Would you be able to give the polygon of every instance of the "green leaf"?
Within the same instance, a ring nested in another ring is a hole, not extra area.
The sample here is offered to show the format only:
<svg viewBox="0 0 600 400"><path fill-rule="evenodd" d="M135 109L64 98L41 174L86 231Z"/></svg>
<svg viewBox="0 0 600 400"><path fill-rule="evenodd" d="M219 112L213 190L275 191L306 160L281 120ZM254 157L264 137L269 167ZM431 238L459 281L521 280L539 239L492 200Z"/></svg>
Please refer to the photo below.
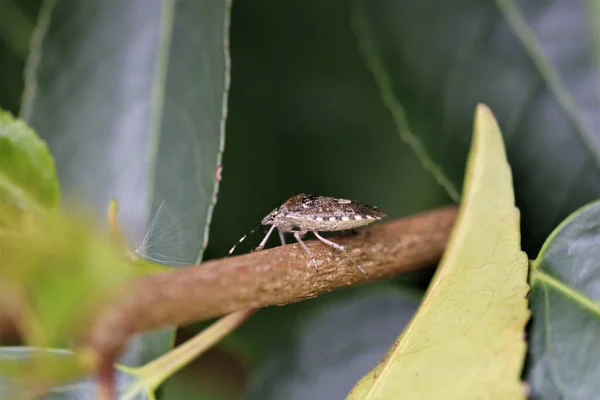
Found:
<svg viewBox="0 0 600 400"><path fill-rule="evenodd" d="M91 376L75 382L68 378L81 371L76 354L70 351L59 349L39 349L28 347L0 347L0 398L20 400L26 389L21 386L22 382L18 377L25 377L30 380L35 377L38 386L44 382L62 382L52 386L44 400L80 400L84 398L93 398L89 394L98 392L97 382ZM132 383L134 377L122 371L116 370L116 390L121 393ZM143 400L149 398L141 394L135 400Z"/></svg>
<svg viewBox="0 0 600 400"><path fill-rule="evenodd" d="M24 10L19 5L16 0L4 0L2 3L2 12L0 15L0 41L12 51L16 55L21 59L25 59L29 51L29 38L33 28L33 22Z"/></svg>
<svg viewBox="0 0 600 400"><path fill-rule="evenodd" d="M0 205L3 211L0 222L9 217L6 207L10 207L19 212L40 211L45 208L52 209L58 206L60 195L53 160L49 153L46 145L25 122L14 118L11 114L0 109Z"/></svg>
<svg viewBox="0 0 600 400"><path fill-rule="evenodd" d="M600 200L579 210L563 222L549 237L537 258L531 264L531 288L530 301L533 315L530 333L530 361L528 367L528 377L533 399L595 399L600 391L600 363L600 278Z"/></svg>
<svg viewBox="0 0 600 400"><path fill-rule="evenodd" d="M233 88L229 101L224 177L220 189L208 251L208 257L223 257L235 242L255 226L268 212L294 194L303 191L359 199L384 209L393 219L450 203L447 195L404 142L398 139L388 112L382 107L370 73L363 65L349 21L350 2L343 0L329 0L325 2L252 2L242 1L235 3L231 35L233 64L232 75ZM260 233L256 233L236 250L241 253L251 250L260 240Z"/></svg>
<svg viewBox="0 0 600 400"><path fill-rule="evenodd" d="M598 74L598 81L600 85L600 3L596 0L588 0L590 9L590 13L589 13L592 26L592 37L593 53L595 57L595 67Z"/></svg>
<svg viewBox="0 0 600 400"><path fill-rule="evenodd" d="M0 269L2 276L0 283L0 312L7 311L15 319L14 324L19 327L25 344L39 349L71 347L87 333L90 323L97 314L98 310L114 299L135 274L133 265L123 256L121 250L106 233L97 230L97 221L84 212L71 210L68 214L51 211L46 212L43 218L33 220L23 231L17 233L5 232L0 236ZM59 362L54 359L48 359L43 351L41 356L32 358L18 368L11 368L5 359L0 365L0 375L22 382L30 389L49 387L79 378L91 368L91 363L82 351L82 357ZM11 362L18 365L19 359Z"/></svg>
<svg viewBox="0 0 600 400"><path fill-rule="evenodd" d="M164 394L161 400L180 400L184 399L207 400L236 400L240 399L240 389L235 385L230 384L226 379L220 380L206 374L202 374L192 369L191 373L187 371L176 374L167 381L164 387ZM230 371L224 370L224 374ZM223 380L227 383L223 385Z"/></svg>
<svg viewBox="0 0 600 400"><path fill-rule="evenodd" d="M514 173L516 200L523 217L524 249L536 253L545 239L558 223L574 210L600 196L600 97L599 70L593 63L591 46L593 36L585 2L555 0L540 2L509 0L448 2L428 0L418 2L382 0L378 1L355 0L353 24L361 47L385 105L393 116L400 136L411 145L422 160L455 199L459 197L468 147L472 110L477 103L486 103L493 109L504 134L508 156Z"/></svg>
<svg viewBox="0 0 600 400"><path fill-rule="evenodd" d="M510 167L507 163L501 133L491 112L486 106L478 105L474 131L465 180L463 198L458 218L442 260L417 313L381 363L361 380L349 395L349 399L384 399L400 397L408 399L469 398L517 399L525 397L525 390L519 379L525 354L524 328L529 316L526 298L527 290L527 257L520 249L519 212L515 207Z"/></svg>
<svg viewBox="0 0 600 400"><path fill-rule="evenodd" d="M67 214L49 211L41 218L32 222L24 232L0 235L0 269L2 276L0 283L0 305L16 308L8 313L18 319L17 326L24 328L23 336L28 345L43 347L63 346L71 340L78 339L87 328L96 311L121 290L123 284L134 276L133 267L123 256L120 250L104 232L97 232L97 222L86 213L71 211Z"/></svg>
<svg viewBox="0 0 600 400"><path fill-rule="evenodd" d="M74 352L64 349L45 349L33 347L20 346L18 347L9 346L5 347L0 347L0 398L6 398L9 391L17 389L10 386L18 386L24 390L28 389L24 386L20 386L29 383L34 383L41 386L50 382L56 383L59 382L65 383L71 380L73 376L84 374L85 370Z"/></svg>
<svg viewBox="0 0 600 400"><path fill-rule="evenodd" d="M2 60L0 64L0 106L4 109L18 114L23 88L23 71L26 58L29 52L29 42L35 24L36 16L42 0L1 0L0 5L0 60Z"/></svg>
<svg viewBox="0 0 600 400"><path fill-rule="evenodd" d="M287 324L291 333L279 339L279 343L270 350L272 356L254 374L246 398L263 400L296 399L341 399L347 394L355 382L375 363L382 357L417 309L422 293L416 290L387 285L368 288L354 288L346 291L346 296L331 294L318 299L307 301L304 307L314 305L302 313L300 318Z"/></svg>
<svg viewBox="0 0 600 400"><path fill-rule="evenodd" d="M130 220L129 229L141 234L141 239L131 247L148 258L166 265L192 263L201 259L206 245L208 228L216 199L224 137L227 92L229 83L228 35L230 1L185 1L165 0L100 2L96 1L49 0L42 11L26 73L26 85L22 114L48 143L56 159L58 175L65 197L83 199L102 215L112 197L118 200L123 214ZM143 335L130 346L124 362L131 365L141 365L165 352L172 344L173 328L165 331Z"/></svg>

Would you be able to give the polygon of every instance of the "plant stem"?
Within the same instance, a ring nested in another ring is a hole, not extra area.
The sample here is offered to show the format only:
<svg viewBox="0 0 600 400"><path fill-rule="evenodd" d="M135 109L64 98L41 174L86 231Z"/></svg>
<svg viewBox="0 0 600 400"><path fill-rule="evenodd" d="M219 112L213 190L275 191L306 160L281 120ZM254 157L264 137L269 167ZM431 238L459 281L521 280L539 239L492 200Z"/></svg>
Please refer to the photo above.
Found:
<svg viewBox="0 0 600 400"><path fill-rule="evenodd" d="M223 317L184 343L155 360L147 364L140 368L132 369L139 378L135 385L124 394L123 400L133 399L139 395L142 389L143 393L152 392L158 388L165 380L194 359L216 344L240 325L254 313L257 309L248 309L235 312Z"/></svg>
<svg viewBox="0 0 600 400"><path fill-rule="evenodd" d="M450 206L362 229L357 236L337 237L335 241L349 249L352 256L369 274L369 279L355 267L344 254L316 240L305 241L319 263L319 273L307 263L310 261L299 244L291 244L244 255L213 260L197 265L161 272L135 279L120 296L101 312L91 325L85 342L102 355L116 357L132 336L137 333L174 325L182 325L223 315L236 311L273 305L283 305L303 300L338 288L394 276L434 264L441 257L457 214L457 206Z"/></svg>

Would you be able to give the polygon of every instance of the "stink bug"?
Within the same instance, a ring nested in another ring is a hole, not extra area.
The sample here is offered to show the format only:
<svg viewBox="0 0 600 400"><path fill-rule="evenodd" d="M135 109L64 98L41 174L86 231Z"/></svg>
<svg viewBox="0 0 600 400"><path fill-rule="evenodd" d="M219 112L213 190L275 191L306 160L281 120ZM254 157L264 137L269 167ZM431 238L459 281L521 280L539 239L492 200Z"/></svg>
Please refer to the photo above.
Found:
<svg viewBox="0 0 600 400"><path fill-rule="evenodd" d="M350 256L346 248L321 236L318 232L349 230L372 223L385 217L387 215L376 207L357 201L338 198L305 194L299 194L292 197L264 217L259 226L243 237L230 249L229 254L232 254L238 244L245 240L248 236L262 225L272 225L265 237L254 251L262 250L274 229L278 229L281 242L285 245L284 233L292 233L297 240L310 257L313 265L318 272L318 269L315 258L301 238L310 231L322 242L336 249L341 250L358 269L366 275L368 275Z"/></svg>

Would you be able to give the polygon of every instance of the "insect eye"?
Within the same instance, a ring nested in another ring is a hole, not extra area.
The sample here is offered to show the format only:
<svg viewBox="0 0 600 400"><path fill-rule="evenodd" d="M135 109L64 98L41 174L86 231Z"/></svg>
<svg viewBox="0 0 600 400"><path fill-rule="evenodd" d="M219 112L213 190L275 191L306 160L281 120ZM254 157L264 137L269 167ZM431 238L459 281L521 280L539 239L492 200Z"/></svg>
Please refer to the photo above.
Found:
<svg viewBox="0 0 600 400"><path fill-rule="evenodd" d="M315 201L315 196L311 195L303 195L301 201L304 204L310 204Z"/></svg>

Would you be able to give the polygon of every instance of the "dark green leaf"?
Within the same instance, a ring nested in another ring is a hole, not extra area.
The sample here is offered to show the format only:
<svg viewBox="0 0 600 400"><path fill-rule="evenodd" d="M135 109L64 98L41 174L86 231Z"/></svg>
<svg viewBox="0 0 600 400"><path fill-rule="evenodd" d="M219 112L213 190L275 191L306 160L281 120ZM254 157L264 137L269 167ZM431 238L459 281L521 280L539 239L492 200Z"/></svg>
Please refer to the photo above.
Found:
<svg viewBox="0 0 600 400"><path fill-rule="evenodd" d="M26 71L26 88L22 113L47 141L56 159L58 174L65 197L75 197L91 204L98 213L103 213L111 198L117 198L122 211L131 221L130 230L142 229L140 240L132 246L147 257L168 264L190 263L201 259L217 191L218 175L224 140L223 130L229 74L227 40L229 13L229 1L116 1L110 2L67 0L47 1L40 14L40 24ZM126 359L129 364L140 365L166 351L171 345L172 333L170 329L153 338L148 335L132 345Z"/></svg>
<svg viewBox="0 0 600 400"><path fill-rule="evenodd" d="M349 2L343 0L276 2L264 1L234 2L232 18L232 87L227 125L227 150L224 157L225 169L209 245L210 257L222 257L234 242L256 225L264 215L293 194L304 191L320 194L345 196L369 202L382 208L395 218L448 203L447 195L420 163L407 145L396 136L388 111L381 106L369 71L364 67L349 23ZM223 344L245 363L279 358L278 352L292 341L296 319L304 317L304 311L326 300L320 297L314 300L260 310ZM259 230L237 249L241 253L248 251L263 238ZM278 386L279 374L274 372L268 385ZM278 246L278 238L272 237L268 244ZM415 274L412 279L426 282L427 276L419 277ZM341 301L352 301L352 294L347 294ZM365 365L366 372L373 365Z"/></svg>
<svg viewBox="0 0 600 400"><path fill-rule="evenodd" d="M58 206L60 195L53 160L46 145L25 122L14 118L11 114L0 109L0 206L10 205L21 211L36 211L46 208L52 209ZM4 218L6 209L4 208L3 215L0 220Z"/></svg>
<svg viewBox="0 0 600 400"><path fill-rule="evenodd" d="M589 13L593 31L592 38L593 36L593 51L595 58L595 62L596 70L600 72L600 2L593 0L589 0L590 13ZM600 82L600 73L598 75L599 80Z"/></svg>
<svg viewBox="0 0 600 400"><path fill-rule="evenodd" d="M175 374L165 385L163 400L182 400L186 399L203 400L240 400L239 388L224 379L222 382L209 374L204 374L200 371L192 370L191 372ZM214 371L218 368L208 366L209 369ZM230 371L221 369L225 374Z"/></svg>
<svg viewBox="0 0 600 400"><path fill-rule="evenodd" d="M233 5L231 35L232 57L232 87L227 124L227 149L224 156L224 179L221 185L208 252L210 257L222 257L237 240L260 222L265 215L292 195L304 192L358 199L382 208L393 218L429 209L449 202L447 195L404 142L396 135L391 117L380 101L370 73L363 64L349 21L351 4L346 0L276 2L261 0L237 2ZM237 249L239 253L248 251L261 240L260 230Z"/></svg>
<svg viewBox="0 0 600 400"><path fill-rule="evenodd" d="M42 0L1 0L0 6L0 106L14 113L18 113L23 89L23 71L26 59L28 55L31 36L35 25L36 15Z"/></svg>
<svg viewBox="0 0 600 400"><path fill-rule="evenodd" d="M14 54L23 60L27 57L29 50L29 39L34 27L34 22L17 1L18 0L3 0L1 5L0 22L0 42L4 42Z"/></svg>
<svg viewBox="0 0 600 400"><path fill-rule="evenodd" d="M332 302L313 310L294 323L293 327L294 335L281 342L279 348L272 350L272 357L262 366L252 380L248 398L265 400L272 399L343 399L359 379L381 360L418 307L422 293L405 289L388 287L381 287L370 290L356 290L352 296Z"/></svg>
<svg viewBox="0 0 600 400"><path fill-rule="evenodd" d="M393 116L400 136L408 142L453 197L458 199L469 142L471 117L477 103L485 103L493 109L503 132L514 177L517 205L522 210L525 250L536 251L553 228L572 211L600 196L600 96L599 72L592 62L592 30L584 2L510 0L449 2L440 0L412 1L356 0L353 24L366 61L373 73L383 101Z"/></svg>
<svg viewBox="0 0 600 400"><path fill-rule="evenodd" d="M600 319L600 200L579 210L562 223L548 239L536 260L532 262L530 303L533 315L533 321L530 332L530 364L528 370L528 378L534 399L596 399L600 390Z"/></svg>

